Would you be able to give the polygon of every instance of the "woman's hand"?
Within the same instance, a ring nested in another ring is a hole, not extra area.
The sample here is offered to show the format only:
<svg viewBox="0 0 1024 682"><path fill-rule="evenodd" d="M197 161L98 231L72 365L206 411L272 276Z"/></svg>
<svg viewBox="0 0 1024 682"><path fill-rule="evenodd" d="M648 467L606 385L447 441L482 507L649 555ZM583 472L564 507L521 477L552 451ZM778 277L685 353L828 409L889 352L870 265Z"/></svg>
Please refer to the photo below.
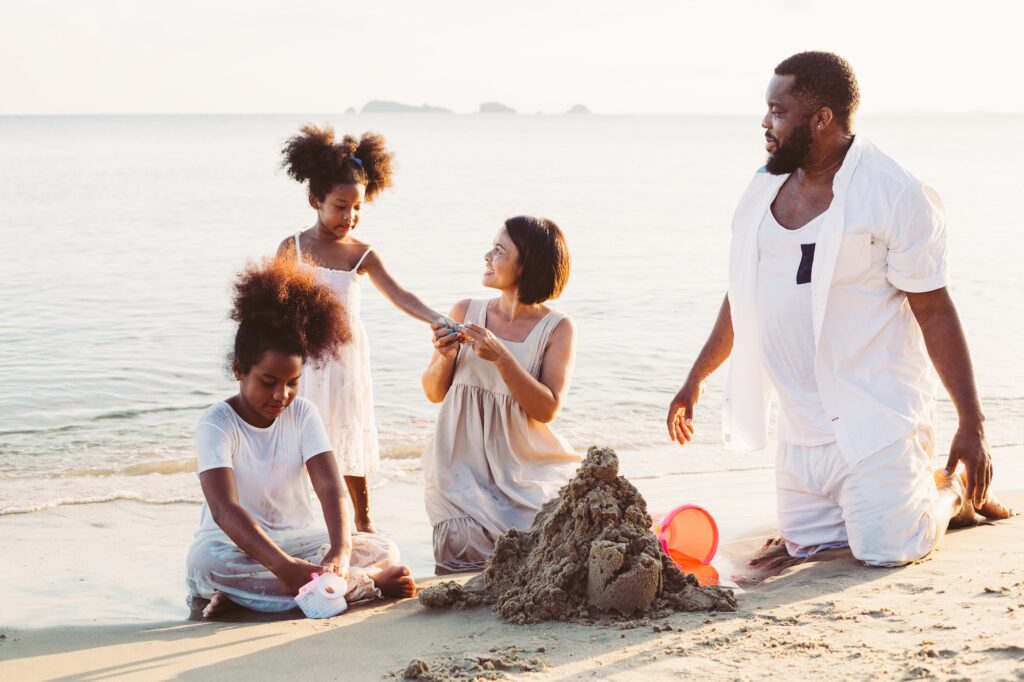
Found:
<svg viewBox="0 0 1024 682"><path fill-rule="evenodd" d="M301 587L313 579L313 574L318 574L324 572L324 567L299 559L292 557L280 569L274 572L277 578L291 595L296 595Z"/></svg>
<svg viewBox="0 0 1024 682"><path fill-rule="evenodd" d="M433 332L433 344L438 353L445 358L454 361L457 356L460 343L463 338L463 331L465 327L448 318L440 317L431 324Z"/></svg>
<svg viewBox="0 0 1024 682"><path fill-rule="evenodd" d="M350 571L350 549L332 547L325 556L322 563L323 572L332 572L338 575L344 580L348 579Z"/></svg>
<svg viewBox="0 0 1024 682"><path fill-rule="evenodd" d="M489 362L496 363L509 352L503 344L490 330L475 324L467 324L460 327L466 342L474 351L478 357Z"/></svg>

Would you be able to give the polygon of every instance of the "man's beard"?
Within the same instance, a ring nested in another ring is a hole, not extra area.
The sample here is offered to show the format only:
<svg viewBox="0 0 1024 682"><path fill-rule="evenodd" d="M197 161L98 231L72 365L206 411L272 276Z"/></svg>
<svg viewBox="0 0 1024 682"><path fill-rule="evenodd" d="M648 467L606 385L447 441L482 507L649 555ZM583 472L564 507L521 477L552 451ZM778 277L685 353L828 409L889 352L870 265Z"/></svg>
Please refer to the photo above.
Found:
<svg viewBox="0 0 1024 682"><path fill-rule="evenodd" d="M791 173L798 169L807 157L812 145L810 118L805 123L796 127L785 142L778 145L774 154L769 155L766 164L766 170L773 175L781 175Z"/></svg>

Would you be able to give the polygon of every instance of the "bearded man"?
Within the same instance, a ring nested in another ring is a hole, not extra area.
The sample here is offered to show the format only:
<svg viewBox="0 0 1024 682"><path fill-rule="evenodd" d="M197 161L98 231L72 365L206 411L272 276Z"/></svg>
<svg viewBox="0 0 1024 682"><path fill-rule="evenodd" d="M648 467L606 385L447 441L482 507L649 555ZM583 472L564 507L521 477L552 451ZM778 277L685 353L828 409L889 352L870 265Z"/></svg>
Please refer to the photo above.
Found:
<svg viewBox="0 0 1024 682"><path fill-rule="evenodd" d="M947 233L939 196L853 130L860 92L851 66L836 54L804 51L779 63L767 90L767 111L762 121L769 157L740 201L733 222L728 291L709 337L668 410L668 435L682 445L693 438L695 410L709 375L730 358L723 419L725 443L734 449L757 449L767 446L768 410L773 392L779 404L776 474L779 529L790 557L807 557L819 551L848 545L856 558L871 566L896 566L919 560L933 550L951 523L972 523L980 515L998 520L1013 514L988 494L993 472L967 341L948 288ZM959 420L945 469L932 473L936 371L955 405Z"/></svg>

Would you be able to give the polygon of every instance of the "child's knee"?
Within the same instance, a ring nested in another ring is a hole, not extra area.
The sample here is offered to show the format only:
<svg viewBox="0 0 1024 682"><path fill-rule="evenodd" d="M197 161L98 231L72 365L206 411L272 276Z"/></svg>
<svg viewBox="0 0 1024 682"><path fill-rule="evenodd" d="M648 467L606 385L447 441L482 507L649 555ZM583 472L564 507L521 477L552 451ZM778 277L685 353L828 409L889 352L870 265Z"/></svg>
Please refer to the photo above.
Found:
<svg viewBox="0 0 1024 682"><path fill-rule="evenodd" d="M380 538L384 541L381 549L383 557L379 562L382 568L398 565L400 560L400 550L395 542L387 538Z"/></svg>
<svg viewBox="0 0 1024 682"><path fill-rule="evenodd" d="M367 567L372 566L383 569L399 564L400 554L398 546L390 539L378 534L358 533L353 536L353 545L352 564Z"/></svg>

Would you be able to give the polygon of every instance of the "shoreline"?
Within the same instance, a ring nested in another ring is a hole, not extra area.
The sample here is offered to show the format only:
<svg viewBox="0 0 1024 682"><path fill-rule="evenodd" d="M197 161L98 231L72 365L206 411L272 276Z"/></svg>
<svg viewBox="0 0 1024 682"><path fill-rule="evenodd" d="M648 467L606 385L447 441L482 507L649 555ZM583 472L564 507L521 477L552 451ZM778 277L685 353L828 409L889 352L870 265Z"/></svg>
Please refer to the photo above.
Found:
<svg viewBox="0 0 1024 682"><path fill-rule="evenodd" d="M36 513L0 517L0 528L7 551L0 555L0 573L6 578L1 595L0 628L34 629L53 626L134 624L178 619L183 623L188 614L184 576L185 558L199 520L200 508L197 504L150 505L127 501L59 507ZM620 471L639 489L653 518L683 503L700 505L713 514L719 528L721 546L752 535L767 535L775 522L774 477L770 454L762 457L763 466L747 467L753 460L744 460L744 467L726 471L654 473L667 467L667 458L685 456L685 448L669 445L660 449L620 452ZM373 491L374 519L380 531L398 544L402 559L418 580L434 576L430 526L424 510L422 479L419 473L386 483ZM1000 449L995 455L995 491L1024 488L1024 446ZM730 571L729 558L721 551L713 563L725 579ZM936 458L936 469L945 463Z"/></svg>
<svg viewBox="0 0 1024 682"><path fill-rule="evenodd" d="M378 602L329 620L281 619L268 622L191 622L172 620L136 624L46 627L41 629L1 628L0 675L7 679L81 679L130 674L133 679L199 678L214 674L224 680L294 676L296 661L302 662L303 674L332 679L398 679L414 658L454 680L467 680L490 669L495 678L661 680L697 675L707 679L746 679L806 675L862 679L924 677L1007 679L1024 674L1024 650L1018 638L1024 622L1024 581L1019 568L1024 562L1024 515L1007 521L949 533L935 554L919 564L893 569L865 568L846 553L831 560L794 566L741 595L736 613L677 613L667 618L517 626L504 623L484 607L452 612L426 610L415 600ZM1024 490L1003 493L1004 501L1019 509L1024 505Z"/></svg>

